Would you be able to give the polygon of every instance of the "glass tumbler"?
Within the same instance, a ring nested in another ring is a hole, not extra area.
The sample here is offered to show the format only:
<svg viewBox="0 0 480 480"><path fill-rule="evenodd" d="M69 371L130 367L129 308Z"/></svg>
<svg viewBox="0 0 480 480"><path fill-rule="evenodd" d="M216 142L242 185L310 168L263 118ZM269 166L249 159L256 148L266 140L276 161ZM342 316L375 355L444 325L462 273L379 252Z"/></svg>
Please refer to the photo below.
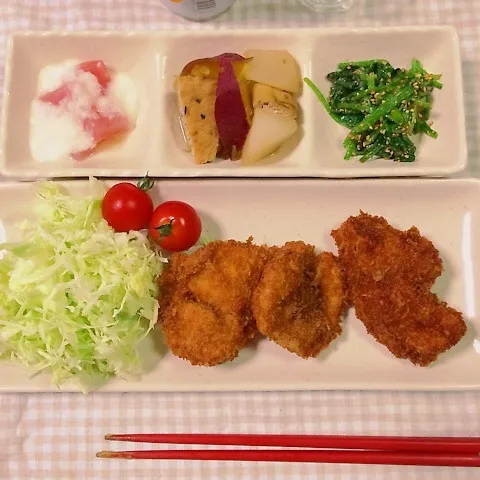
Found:
<svg viewBox="0 0 480 480"><path fill-rule="evenodd" d="M301 3L311 10L318 12L328 12L343 11L347 10L351 7L355 0L299 0Z"/></svg>

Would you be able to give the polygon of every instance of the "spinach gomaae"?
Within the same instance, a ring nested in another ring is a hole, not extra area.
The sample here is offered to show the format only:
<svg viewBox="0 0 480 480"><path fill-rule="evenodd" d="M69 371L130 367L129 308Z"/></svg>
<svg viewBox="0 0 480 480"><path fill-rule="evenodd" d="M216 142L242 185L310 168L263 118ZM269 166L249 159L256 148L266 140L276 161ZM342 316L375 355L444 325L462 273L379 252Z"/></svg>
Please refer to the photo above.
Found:
<svg viewBox="0 0 480 480"><path fill-rule="evenodd" d="M335 71L328 74L326 78L332 83L327 99L310 79L304 78L305 82L313 91L333 119L350 130L343 144L346 150L345 160L359 156L362 163L372 158L383 158L401 162L414 162L416 154L416 148L411 138L415 134L426 134L433 138L437 138L437 133L431 128L430 115L432 107L434 89L441 89L443 85L439 82L441 75L428 73L418 59L413 59L409 69L395 68L385 59L374 59L364 61L340 63Z"/></svg>

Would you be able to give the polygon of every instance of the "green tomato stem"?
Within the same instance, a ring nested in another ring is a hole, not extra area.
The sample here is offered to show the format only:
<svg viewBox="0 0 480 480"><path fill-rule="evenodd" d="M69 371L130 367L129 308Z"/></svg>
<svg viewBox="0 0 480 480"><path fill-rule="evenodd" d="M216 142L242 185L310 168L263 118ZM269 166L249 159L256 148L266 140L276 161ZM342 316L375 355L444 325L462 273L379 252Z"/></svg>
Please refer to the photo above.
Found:
<svg viewBox="0 0 480 480"><path fill-rule="evenodd" d="M169 223L161 225L154 228L159 232L159 236L157 242L158 242L163 238L167 237L171 235L173 230L173 219L171 219Z"/></svg>
<svg viewBox="0 0 480 480"><path fill-rule="evenodd" d="M145 176L141 179L138 181L137 186L140 190L147 191L154 187L155 180L148 176L148 171Z"/></svg>

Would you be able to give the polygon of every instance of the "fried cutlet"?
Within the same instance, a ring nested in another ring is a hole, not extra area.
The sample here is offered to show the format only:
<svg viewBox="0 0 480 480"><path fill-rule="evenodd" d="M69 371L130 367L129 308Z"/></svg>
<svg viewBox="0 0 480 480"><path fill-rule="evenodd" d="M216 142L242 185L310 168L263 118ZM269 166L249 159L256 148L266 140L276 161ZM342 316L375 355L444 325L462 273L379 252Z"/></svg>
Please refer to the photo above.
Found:
<svg viewBox="0 0 480 480"><path fill-rule="evenodd" d="M260 280L253 294L252 310L259 331L270 339L284 348L304 358L314 357L325 348L341 333L341 314L344 306L345 294L342 273L335 256L329 252L316 256L314 246L298 241L286 243L284 246L271 249Z"/></svg>
<svg viewBox="0 0 480 480"><path fill-rule="evenodd" d="M368 332L380 343L384 345L398 358L405 358L418 365L425 366L436 360L438 356L456 344L466 332L466 326L461 313L450 307L430 291L443 269L439 252L429 240L422 236L416 227L403 231L395 229L383 217L373 216L362 212L357 216L349 217L332 235L338 248L340 263L344 271L349 296L354 306L357 318L363 322Z"/></svg>
<svg viewBox="0 0 480 480"><path fill-rule="evenodd" d="M187 360L194 365L212 366L234 359L240 351L257 332L251 312L251 298L253 290L259 280L267 254L267 248L254 245L250 242L239 242L230 240L213 242L189 255L182 253L173 254L159 280L160 294L159 318L167 343L174 355Z"/></svg>

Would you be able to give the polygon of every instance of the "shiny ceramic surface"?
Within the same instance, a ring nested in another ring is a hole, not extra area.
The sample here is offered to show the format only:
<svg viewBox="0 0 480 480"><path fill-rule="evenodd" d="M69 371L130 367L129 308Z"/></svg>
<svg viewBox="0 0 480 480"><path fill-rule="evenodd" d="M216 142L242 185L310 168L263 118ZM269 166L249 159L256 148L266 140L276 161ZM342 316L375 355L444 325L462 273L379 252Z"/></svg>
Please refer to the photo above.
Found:
<svg viewBox="0 0 480 480"><path fill-rule="evenodd" d="M11 36L6 66L5 105L3 120L3 145L0 160L0 171L5 175L18 178L85 177L89 175L117 177L141 177L147 172L156 177L336 177L443 176L463 170L466 165L466 146L461 67L457 34L452 27L390 27L386 28L285 29L217 31L111 32L77 32L71 33L33 32ZM432 119L439 136L436 140L423 136L418 143L417 161L410 163L396 163L377 159L362 165L355 159L345 162L342 143L348 131L330 118L310 89L306 86L299 98L300 114L300 129L277 153L252 166L241 166L239 161L219 160L207 165L196 165L189 153L183 150L179 138L174 80L185 64L194 59L216 55L228 51L242 53L249 48L286 49L297 58L303 75L309 77L327 94L329 85L325 77L341 61L384 57L394 65L408 67L413 57L418 57L429 71L443 74L444 89L435 93ZM101 59L114 70L128 74L135 82L139 96L139 113L137 127L126 140L83 161L66 160L54 163L41 163L32 158L29 148L29 117L31 101L35 98L38 73L43 66L73 58L80 60Z"/></svg>
<svg viewBox="0 0 480 480"><path fill-rule="evenodd" d="M211 368L191 366L188 362L174 357L163 345L161 337L151 337L146 349L149 371L139 382L111 381L101 388L106 391L229 391L353 389L358 390L439 390L480 389L480 318L478 302L480 295L480 205L480 180L381 179L348 181L332 180L195 180L167 180L157 183L152 193L156 203L164 200L179 199L194 205L201 214L206 234L216 239L247 239L251 234L257 243L281 244L289 240L301 240L316 245L318 250L336 251L330 232L350 216L363 211L384 216L394 227L406 229L414 225L436 245L443 260L444 272L432 289L455 308L463 312L468 326L467 333L460 343L444 354L431 366L422 368L394 357L368 334L351 309L343 323L344 332L318 358L303 360L265 339L261 339L243 350L234 362ZM33 185L29 183L0 185L0 241L15 240L18 236L15 224L30 215L33 195ZM45 374L33 378L19 366L0 361L0 391L57 391ZM67 189L76 195L88 192L87 182L66 182ZM75 386L66 385L63 390L76 390Z"/></svg>

